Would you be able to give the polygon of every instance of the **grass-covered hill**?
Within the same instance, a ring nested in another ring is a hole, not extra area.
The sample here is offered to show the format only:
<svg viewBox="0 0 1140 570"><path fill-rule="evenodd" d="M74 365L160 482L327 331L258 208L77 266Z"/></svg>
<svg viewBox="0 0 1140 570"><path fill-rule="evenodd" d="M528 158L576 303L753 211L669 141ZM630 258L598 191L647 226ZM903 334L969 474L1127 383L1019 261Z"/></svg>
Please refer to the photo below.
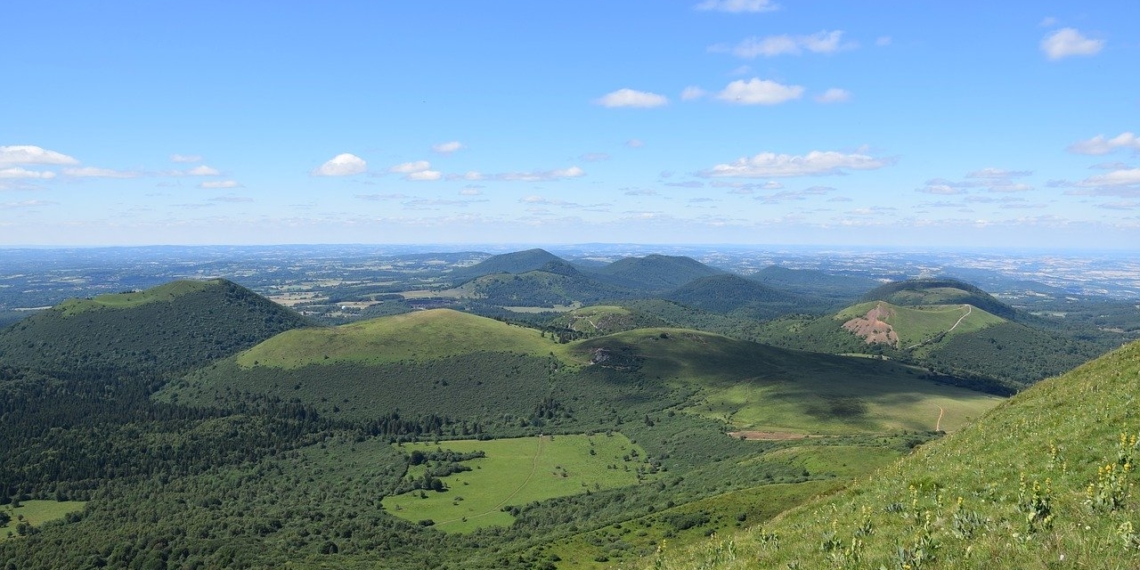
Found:
<svg viewBox="0 0 1140 570"><path fill-rule="evenodd" d="M301 316L227 280L219 279L208 281L177 281L143 291L102 295L89 299L72 299L20 321L0 332L0 357L6 364L51 370L68 371L80 368L127 368L159 371L182 370L233 354L277 334L306 324Z"/></svg>
<svg viewBox="0 0 1140 570"><path fill-rule="evenodd" d="M901 281L885 284L869 291L863 297L863 301L885 301L896 305L911 306L934 305L971 305L994 315L1007 319L1016 319L1019 315L1014 308L998 300L991 295L977 287L956 279L946 278L930 278Z"/></svg>
<svg viewBox="0 0 1140 570"><path fill-rule="evenodd" d="M698 547L665 553L643 566L649 568L728 570L750 568L1076 568L1119 569L1140 567L1140 496L1135 465L1140 456L1136 394L1140 393L1140 343L1133 343L1059 377L1044 381L990 411L975 423L942 440L924 445L916 454L833 495L787 513L774 522L735 535L721 536Z"/></svg>
<svg viewBox="0 0 1140 570"><path fill-rule="evenodd" d="M1007 319L971 304L899 304L883 301L868 301L850 306L834 314L821 317L790 316L765 323L758 340L780 346L828 353L881 355L944 373L986 378L1023 385L1066 371L1102 353L1095 345L1028 324Z"/></svg>
<svg viewBox="0 0 1140 570"><path fill-rule="evenodd" d="M500 273L517 274L537 270L550 262L564 261L557 256L539 248L492 256L474 265L453 271L453 279L458 283L481 276Z"/></svg>
<svg viewBox="0 0 1140 570"><path fill-rule="evenodd" d="M939 405L948 411L943 427L958 426L998 400L990 396L938 383L922 371L889 362L791 351L691 330L659 328L639 329L563 344L536 330L449 310L434 310L372 320L334 328L292 330L175 382L159 395L160 399L196 405L232 405L240 392L257 394L271 400L297 399L326 416L354 419L373 418L396 410L409 415L437 414L483 422L500 422L504 416L526 419L548 407L556 409L565 429L596 423L612 413L672 408L726 423L734 428L821 433L935 428Z"/></svg>
<svg viewBox="0 0 1140 570"><path fill-rule="evenodd" d="M640 291L665 292L681 286L695 279L723 273L719 270L703 264L689 257L654 254L643 257L629 257L621 259L597 270L598 278L611 284Z"/></svg>
<svg viewBox="0 0 1140 570"><path fill-rule="evenodd" d="M640 328L670 326L667 322L661 319L634 309L624 307L608 305L596 305L572 310L560 315L549 322L547 327L557 330L564 330L589 335L610 334Z"/></svg>
<svg viewBox="0 0 1140 570"><path fill-rule="evenodd" d="M818 302L732 274L720 274L695 279L665 295L666 299L694 308L715 313L726 314L734 313L747 318L770 318L777 315L802 311L818 305Z"/></svg>
<svg viewBox="0 0 1140 570"><path fill-rule="evenodd" d="M837 275L818 270L806 269L794 269L773 265L765 268L749 276L749 278L774 288L795 292L800 295L825 299L845 305L860 298L869 291L880 285L878 281L865 277Z"/></svg>

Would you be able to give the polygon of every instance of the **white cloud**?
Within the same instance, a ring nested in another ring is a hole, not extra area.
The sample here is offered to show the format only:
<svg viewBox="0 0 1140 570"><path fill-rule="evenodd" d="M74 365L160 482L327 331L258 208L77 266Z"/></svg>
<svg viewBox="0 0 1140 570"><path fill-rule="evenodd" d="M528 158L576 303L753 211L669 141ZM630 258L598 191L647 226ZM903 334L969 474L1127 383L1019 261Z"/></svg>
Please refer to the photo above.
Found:
<svg viewBox="0 0 1140 570"><path fill-rule="evenodd" d="M719 11L733 13L751 13L775 11L779 9L779 5L774 3L770 0L704 0L696 5L694 9L705 11Z"/></svg>
<svg viewBox="0 0 1140 570"><path fill-rule="evenodd" d="M1050 60L1057 60L1067 57L1080 55L1085 56L1090 56L1100 52L1106 43L1102 40L1095 40L1087 38L1074 28L1063 28L1049 35L1041 41L1040 47Z"/></svg>
<svg viewBox="0 0 1140 570"><path fill-rule="evenodd" d="M0 203L0 209L7 209L30 208L52 205L56 205L59 203L56 202L40 200L27 200L25 201L5 203Z"/></svg>
<svg viewBox="0 0 1140 570"><path fill-rule="evenodd" d="M403 178L413 181L433 181L440 180L442 176L441 172L430 170L423 170L409 173Z"/></svg>
<svg viewBox="0 0 1140 570"><path fill-rule="evenodd" d="M623 88L605 95L595 101L595 103L608 108L635 107L636 108L649 108L661 106L668 103L668 99L664 96L648 92L638 91L627 88Z"/></svg>
<svg viewBox="0 0 1140 570"><path fill-rule="evenodd" d="M354 197L363 200L374 201L395 200L411 198L407 195L398 193L396 194L359 194Z"/></svg>
<svg viewBox="0 0 1140 570"><path fill-rule="evenodd" d="M732 163L716 165L712 168L698 174L707 177L792 177L797 176L842 174L849 170L874 170L890 165L893 161L856 153L848 154L832 151L812 151L803 156L769 153L763 153L750 157L743 157Z"/></svg>
<svg viewBox="0 0 1140 570"><path fill-rule="evenodd" d="M169 157L171 161L177 163L189 163L200 162L203 158L199 155L193 155L173 154Z"/></svg>
<svg viewBox="0 0 1140 570"><path fill-rule="evenodd" d="M706 95L708 93L701 88L696 86L688 86L681 92L680 98L684 101L689 101L698 99Z"/></svg>
<svg viewBox="0 0 1140 570"><path fill-rule="evenodd" d="M630 139L625 142L627 147L634 148L641 148L644 146L644 142L639 139Z"/></svg>
<svg viewBox="0 0 1140 570"><path fill-rule="evenodd" d="M342 153L329 160L310 173L314 176L348 176L362 173L367 170L367 165L366 161L355 155L348 153Z"/></svg>
<svg viewBox="0 0 1140 570"><path fill-rule="evenodd" d="M460 190L459 194L465 196L477 196L482 194L481 190L477 188L465 188Z"/></svg>
<svg viewBox="0 0 1140 570"><path fill-rule="evenodd" d="M131 171L117 171L112 169L93 167L81 167L79 168L64 168L63 174L70 177L83 178L111 178L126 179L139 177L142 173Z"/></svg>
<svg viewBox="0 0 1140 570"><path fill-rule="evenodd" d="M740 80L730 83L723 91L718 94L717 98L731 103L751 105L757 104L766 105L773 105L799 98L805 89L801 86L794 86L784 85L773 81L754 78L747 82Z"/></svg>
<svg viewBox="0 0 1140 570"><path fill-rule="evenodd" d="M1106 174L1093 176L1081 181L1077 185L1083 187L1112 187L1140 185L1140 168L1132 168L1113 171Z"/></svg>
<svg viewBox="0 0 1140 570"><path fill-rule="evenodd" d="M1102 155L1107 154L1119 149L1130 149L1136 152L1140 153L1140 138L1131 132L1124 132L1117 136L1108 140L1104 135L1098 135L1090 139L1084 141L1080 141L1069 146L1067 150L1076 154L1095 155Z"/></svg>
<svg viewBox="0 0 1140 570"><path fill-rule="evenodd" d="M980 170L971 172L967 174L967 178L990 180L1007 180L1016 177L1023 177L1031 175L1032 171L1012 171L1003 169L988 167Z"/></svg>
<svg viewBox="0 0 1140 570"><path fill-rule="evenodd" d="M30 170L19 167L8 168L0 169L0 179L50 179L56 176L55 172L47 171L38 171Z"/></svg>
<svg viewBox="0 0 1140 570"><path fill-rule="evenodd" d="M405 174L403 179L413 181L433 181L442 179L442 172L431 170L430 162L422 160L398 164L389 168L389 172Z"/></svg>
<svg viewBox="0 0 1140 570"><path fill-rule="evenodd" d="M1039 24L1040 27L1050 27L1054 26L1058 23L1058 19L1054 17L1045 17Z"/></svg>
<svg viewBox="0 0 1140 570"><path fill-rule="evenodd" d="M232 180L226 180L224 181L206 181L199 184L199 188L204 189L227 189L240 187L240 184Z"/></svg>
<svg viewBox="0 0 1140 570"><path fill-rule="evenodd" d="M578 166L574 166L569 168L546 171L534 172L514 172L495 175L494 178L498 180L509 181L550 181L564 179L581 177L586 173Z"/></svg>
<svg viewBox="0 0 1140 570"><path fill-rule="evenodd" d="M885 47L891 45L893 39L889 36L881 36L876 39L875 45L881 47Z"/></svg>
<svg viewBox="0 0 1140 570"><path fill-rule="evenodd" d="M745 39L731 50L734 55L741 58L752 59L760 56L771 57L787 54L798 55L806 51L817 53L832 53L844 49L851 49L855 47L854 43L842 44L842 36L844 32L840 30L830 31L824 30L811 35L801 36L780 35L761 38L754 37Z"/></svg>
<svg viewBox="0 0 1140 570"><path fill-rule="evenodd" d="M389 168L389 172L396 173L410 174L418 172L427 171L431 168L430 162L422 160L420 161L408 162L395 165Z"/></svg>
<svg viewBox="0 0 1140 570"><path fill-rule="evenodd" d="M0 146L0 165L27 164L74 165L79 162L72 157L36 146L30 145L15 145L13 146Z"/></svg>
<svg viewBox="0 0 1140 570"><path fill-rule="evenodd" d="M580 155L579 159L589 162L596 162L609 160L611 157L608 153L602 152L594 152L590 153L587 153Z"/></svg>
<svg viewBox="0 0 1140 570"><path fill-rule="evenodd" d="M441 154L450 154L465 148L463 144L458 141L451 141L431 146L433 151Z"/></svg>
<svg viewBox="0 0 1140 570"><path fill-rule="evenodd" d="M845 102L849 100L851 96L850 92L844 89L838 88L830 88L823 93L815 97L814 100L820 103L836 103Z"/></svg>
<svg viewBox="0 0 1140 570"><path fill-rule="evenodd" d="M221 196L210 198L210 201L228 203L247 203L254 202L253 199L248 197L234 196Z"/></svg>

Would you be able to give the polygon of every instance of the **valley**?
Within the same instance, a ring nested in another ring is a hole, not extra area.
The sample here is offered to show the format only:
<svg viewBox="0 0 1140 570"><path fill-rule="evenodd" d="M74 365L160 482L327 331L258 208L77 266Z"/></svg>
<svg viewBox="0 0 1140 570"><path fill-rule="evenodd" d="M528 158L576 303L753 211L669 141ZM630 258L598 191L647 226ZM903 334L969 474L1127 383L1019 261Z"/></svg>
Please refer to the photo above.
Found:
<svg viewBox="0 0 1140 570"><path fill-rule="evenodd" d="M32 515L0 545L0 556L30 568L243 566L439 568L592 568L688 563L718 545L707 536L751 536L825 497L846 497L851 484L920 457L1011 405L1006 397L1097 356L1138 329L1128 311L1117 311L1115 333L1081 321L1058 324L963 281L944 277L881 282L815 270L769 268L752 277L676 255L629 256L616 263L569 261L540 249L495 255L417 255L357 265L382 269L371 279L328 276L269 298L226 278L171 281L151 287L65 300L48 309L29 312L0 332L0 441L9 452L0 466L1 500ZM1104 309L1122 307L1117 301L1085 299ZM335 312L309 311L334 300Z"/></svg>

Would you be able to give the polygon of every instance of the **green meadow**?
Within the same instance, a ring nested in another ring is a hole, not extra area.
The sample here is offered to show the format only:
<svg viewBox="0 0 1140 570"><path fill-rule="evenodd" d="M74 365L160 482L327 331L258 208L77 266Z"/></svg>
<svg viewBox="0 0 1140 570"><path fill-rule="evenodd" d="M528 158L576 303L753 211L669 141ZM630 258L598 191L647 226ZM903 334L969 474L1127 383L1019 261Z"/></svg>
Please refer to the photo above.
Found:
<svg viewBox="0 0 1140 570"><path fill-rule="evenodd" d="M563 435L481 441L467 440L405 444L398 448L409 454L416 450L429 451L439 448L461 453L483 451L487 456L462 462L472 469L442 478L447 491L415 491L385 498L382 505L390 514L415 522L431 520L436 528L450 532L467 532L487 526L508 526L515 518L503 508L552 498L638 484L637 467L645 465L646 452L619 433L591 435ZM409 478L423 472L411 469Z"/></svg>
<svg viewBox="0 0 1140 570"><path fill-rule="evenodd" d="M66 514L81 511L87 502L78 501L26 500L21 502L19 507L13 507L12 504L0 505L0 510L9 514L11 520L4 526L0 526L0 541L17 536L17 526L22 522L27 522L32 528L37 528L47 522L64 518Z"/></svg>
<svg viewBox="0 0 1140 570"><path fill-rule="evenodd" d="M409 360L423 361L476 352L512 352L541 356L563 352L560 345L542 337L538 330L511 325L494 320L446 309L436 309L368 320L335 327L295 329L279 335L238 355L236 361L243 369L258 366L292 369L315 364L357 363L380 364Z"/></svg>
<svg viewBox="0 0 1140 570"><path fill-rule="evenodd" d="M892 326L899 339L902 348L911 347L930 340L943 333L954 335L975 332L984 328L1007 321L976 307L969 307L965 305L934 305L915 307L896 305L884 302L876 301L851 306L836 315L836 320L842 322L865 315L877 305L882 305L893 314L882 320Z"/></svg>

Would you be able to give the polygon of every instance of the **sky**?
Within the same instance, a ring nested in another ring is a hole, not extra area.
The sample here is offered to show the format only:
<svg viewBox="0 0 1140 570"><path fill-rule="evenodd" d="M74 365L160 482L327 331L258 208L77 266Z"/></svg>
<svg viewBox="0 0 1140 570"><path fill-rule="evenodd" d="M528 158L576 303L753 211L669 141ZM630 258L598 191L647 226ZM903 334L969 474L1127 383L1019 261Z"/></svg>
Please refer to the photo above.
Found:
<svg viewBox="0 0 1140 570"><path fill-rule="evenodd" d="M1130 0L1091 2L694 0L338 2L44 1L6 5L0 31L6 48L0 82L0 246L337 243L530 243L763 244L1140 249L1140 3Z"/></svg>

